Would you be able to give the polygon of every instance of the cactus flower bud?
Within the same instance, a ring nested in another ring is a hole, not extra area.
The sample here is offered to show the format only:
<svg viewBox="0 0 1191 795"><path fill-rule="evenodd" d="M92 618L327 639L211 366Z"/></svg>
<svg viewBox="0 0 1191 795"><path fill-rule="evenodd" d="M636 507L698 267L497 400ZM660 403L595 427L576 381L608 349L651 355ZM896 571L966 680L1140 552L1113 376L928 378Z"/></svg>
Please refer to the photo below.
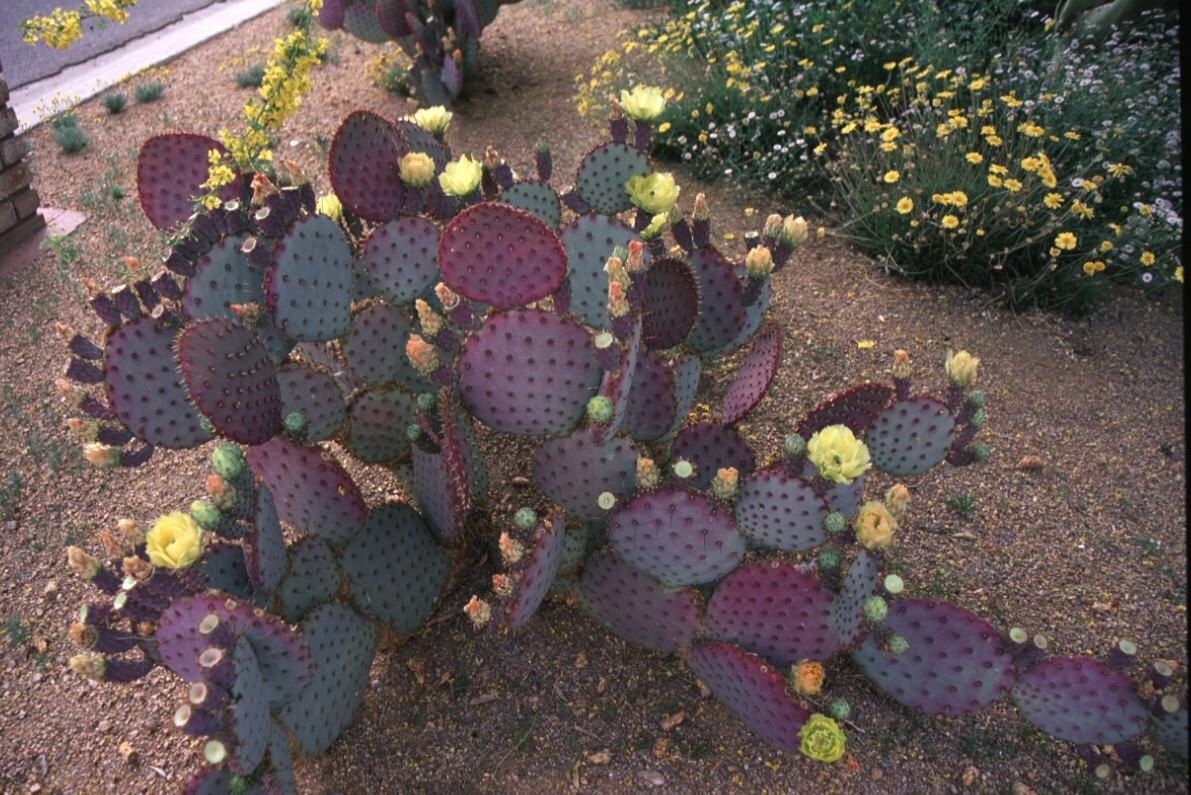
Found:
<svg viewBox="0 0 1191 795"><path fill-rule="evenodd" d="M638 490L647 491L655 489L659 485L660 479L660 472L654 460L647 457L642 456L637 458L636 467L636 485Z"/></svg>
<svg viewBox="0 0 1191 795"><path fill-rule="evenodd" d="M96 442L84 444L83 451L84 458L90 463L100 469L112 469L120 465L122 452L121 448Z"/></svg>
<svg viewBox="0 0 1191 795"><path fill-rule="evenodd" d="M543 138L538 140L535 144L534 150L536 155L545 155L550 154L550 147L548 141Z"/></svg>
<svg viewBox="0 0 1191 795"><path fill-rule="evenodd" d="M587 415L593 422L600 423L608 422L613 417L613 405L610 399L605 396L595 396L590 399L587 404Z"/></svg>
<svg viewBox="0 0 1191 795"><path fill-rule="evenodd" d="M956 353L949 353L945 362L945 372L952 385L961 388L973 387L977 379L980 359L973 356L966 351L962 350Z"/></svg>
<svg viewBox="0 0 1191 795"><path fill-rule="evenodd" d="M705 194L699 192L695 198L692 213L692 221L710 221L710 209Z"/></svg>
<svg viewBox="0 0 1191 795"><path fill-rule="evenodd" d="M519 509L514 516L514 523L519 529L526 530L533 528L538 523L538 518L536 512L531 508L526 506Z"/></svg>
<svg viewBox="0 0 1191 795"><path fill-rule="evenodd" d="M398 163L399 178L404 183L415 189L423 188L433 179L435 172L435 165L433 160L426 154L419 152L410 152L402 157Z"/></svg>
<svg viewBox="0 0 1191 795"><path fill-rule="evenodd" d="M830 702L827 709L829 716L836 720L845 720L849 718L851 713L850 705L848 701L842 698L836 698Z"/></svg>
<svg viewBox="0 0 1191 795"><path fill-rule="evenodd" d="M288 413L284 418L282 422L287 433L294 437L300 437L304 435L308 427L308 420L304 412L297 410Z"/></svg>
<svg viewBox="0 0 1191 795"><path fill-rule="evenodd" d="M433 135L440 136L446 132L453 118L453 114L442 106L432 106L432 107L420 109L413 114L412 120L419 126Z"/></svg>
<svg viewBox="0 0 1191 795"><path fill-rule="evenodd" d="M644 243L637 241L631 241L628 243L627 254L625 260L625 268L628 273L636 273L644 269L645 265L644 257L645 247Z"/></svg>
<svg viewBox="0 0 1191 795"><path fill-rule="evenodd" d="M804 453L806 449L806 442L804 438L797 434L789 434L784 439L784 447L786 455L792 457L800 455Z"/></svg>
<svg viewBox="0 0 1191 795"><path fill-rule="evenodd" d="M110 532L105 530L100 532L99 537L100 542L104 550L105 557L110 560L122 558L127 554L132 551L131 547L127 545L120 539Z"/></svg>
<svg viewBox="0 0 1191 795"><path fill-rule="evenodd" d="M67 563L70 569L81 578L89 580L95 577L102 567L100 561L78 547L70 546L66 548L67 556Z"/></svg>
<svg viewBox="0 0 1191 795"><path fill-rule="evenodd" d="M297 186L308 184L310 180L304 171L296 161L290 158L282 158L282 164L289 176L290 184Z"/></svg>
<svg viewBox="0 0 1191 795"><path fill-rule="evenodd" d="M867 621L871 623L880 623L884 621L888 614L888 606L884 598L878 595L874 595L867 598L863 605L863 613Z"/></svg>
<svg viewBox="0 0 1191 795"><path fill-rule="evenodd" d="M412 442L418 442L423 434L422 428L416 424L411 424L407 426L406 431L407 438Z"/></svg>
<svg viewBox="0 0 1191 795"><path fill-rule="evenodd" d="M261 206L266 198L277 192L276 186L271 182L267 176L262 173L257 173L253 178L251 182L252 195L251 202L252 206Z"/></svg>
<svg viewBox="0 0 1191 795"><path fill-rule="evenodd" d="M621 258L614 255L608 258L604 267L604 271L608 276L610 283L615 282L626 288L631 285L631 280Z"/></svg>
<svg viewBox="0 0 1191 795"><path fill-rule="evenodd" d="M492 612L491 605L474 595L463 609L465 613L472 623L478 629L482 628L491 620Z"/></svg>
<svg viewBox="0 0 1191 795"><path fill-rule="evenodd" d="M202 530L215 531L219 527L222 521L222 513L212 502L205 500L196 500L189 505L189 513Z"/></svg>
<svg viewBox="0 0 1191 795"><path fill-rule="evenodd" d="M97 421L89 419L73 418L67 418L67 425L73 436L81 442L96 442L98 435L100 429Z"/></svg>
<svg viewBox="0 0 1191 795"><path fill-rule="evenodd" d="M979 430L982 428L985 422L985 412L983 408L978 408L971 418L969 422L972 428Z"/></svg>
<svg viewBox="0 0 1191 795"><path fill-rule="evenodd" d="M120 519L117 523L117 530L126 540L133 547L137 546L144 542L145 535L145 531L136 521L129 519Z"/></svg>
<svg viewBox="0 0 1191 795"><path fill-rule="evenodd" d="M837 535L846 529L846 518L840 511L832 511L825 516L823 520L823 527L826 532L831 535Z"/></svg>
<svg viewBox="0 0 1191 795"><path fill-rule="evenodd" d="M133 556L129 556L122 559L122 566L125 574L139 582L147 581L153 573L153 567L149 562L139 557Z"/></svg>
<svg viewBox="0 0 1191 795"><path fill-rule="evenodd" d="M910 493L908 489L904 484L898 483L888 489L885 495L885 504L895 520L901 521L904 516L906 507L910 498Z"/></svg>
<svg viewBox="0 0 1191 795"><path fill-rule="evenodd" d="M418 298L415 303L415 306L420 324L424 333L431 336L436 335L442 328L444 321L442 317L435 312L425 300Z"/></svg>
<svg viewBox="0 0 1191 795"><path fill-rule="evenodd" d="M229 510L236 505L240 496L236 488L226 479L213 473L207 476L206 484L208 493L213 503L222 510Z"/></svg>
<svg viewBox="0 0 1191 795"><path fill-rule="evenodd" d="M211 454L210 462L215 473L221 477L230 480L234 479L239 476L243 469L245 461L242 451L238 445L224 442L217 444Z"/></svg>
<svg viewBox="0 0 1191 795"><path fill-rule="evenodd" d="M671 173L660 172L647 175L638 174L631 177L625 184L625 188L633 205L650 215L665 214L675 205L681 190Z"/></svg>
<svg viewBox="0 0 1191 795"><path fill-rule="evenodd" d="M730 500L736 495L738 487L738 470L733 467L719 468L711 483L711 487L712 491L717 498L723 500Z"/></svg>
<svg viewBox="0 0 1191 795"><path fill-rule="evenodd" d="M795 692L801 695L813 696L820 694L825 677L824 667L818 662L807 660L802 660L792 667L790 674L790 681Z"/></svg>
<svg viewBox="0 0 1191 795"><path fill-rule="evenodd" d="M514 588L514 581L511 577L498 573L492 575L492 584L494 592L501 598L507 598L512 596Z"/></svg>
<svg viewBox="0 0 1191 795"><path fill-rule="evenodd" d="M240 303L230 304L229 307L233 313L238 318L245 324L251 326L256 326L262 318L263 314L263 310L261 304L257 302L250 302L246 303Z"/></svg>
<svg viewBox="0 0 1191 795"><path fill-rule="evenodd" d="M974 390L967 394L967 402L975 408L983 408L985 401L985 394L983 390Z"/></svg>
<svg viewBox="0 0 1191 795"><path fill-rule="evenodd" d="M54 381L55 393L69 406L72 411L78 409L86 395L85 391L74 386L67 380L63 378L59 378Z"/></svg>
<svg viewBox="0 0 1191 795"><path fill-rule="evenodd" d="M770 249L764 246L756 246L749 251L745 258L745 268L749 277L759 281L764 279L772 272L774 265Z"/></svg>
<svg viewBox="0 0 1191 795"><path fill-rule="evenodd" d="M689 478L693 475L694 469L692 464L684 459L679 459L672 465L672 471L678 478L685 479Z"/></svg>
<svg viewBox="0 0 1191 795"><path fill-rule="evenodd" d="M609 105L610 109L608 119L613 121L622 119L624 115L621 108L620 102L614 97L609 97Z"/></svg>
<svg viewBox="0 0 1191 795"><path fill-rule="evenodd" d="M81 622L76 622L71 625L69 632L69 637L72 643L81 648L86 649L92 648L98 640L99 633L97 628Z"/></svg>
<svg viewBox="0 0 1191 795"><path fill-rule="evenodd" d="M883 586L886 591L891 594L896 594L901 593L904 589L904 582L902 578L895 574L889 574L884 579Z"/></svg>
<svg viewBox="0 0 1191 795"><path fill-rule="evenodd" d="M883 502L869 501L862 506L854 524L857 542L866 548L873 551L883 549L891 543L892 537L897 525L897 521Z"/></svg>
<svg viewBox="0 0 1191 795"><path fill-rule="evenodd" d="M610 317L617 318L623 317L628 314L629 307L623 284L617 281L610 281L608 291L608 310Z"/></svg>
<svg viewBox="0 0 1191 795"><path fill-rule="evenodd" d="M611 491L604 491L597 498L597 504L600 509L606 511L610 510L616 505L616 497Z"/></svg>
<svg viewBox="0 0 1191 795"><path fill-rule="evenodd" d="M631 91L622 90L619 99L619 103L625 114L636 121L649 122L659 117L666 107L666 100L660 88L651 86L638 86L633 87Z"/></svg>
<svg viewBox="0 0 1191 795"><path fill-rule="evenodd" d="M894 351L894 362L891 368L891 373L894 378L898 380L905 380L911 377L912 369L909 360L908 352L900 349Z"/></svg>
<svg viewBox="0 0 1191 795"><path fill-rule="evenodd" d="M887 651L895 657L899 657L910 649L910 644L904 636L897 634L892 634L887 641Z"/></svg>
<svg viewBox="0 0 1191 795"><path fill-rule="evenodd" d="M779 240L783 227L783 219L781 215L775 213L768 216L765 222L762 233L765 238L775 241Z"/></svg>
<svg viewBox="0 0 1191 795"><path fill-rule="evenodd" d="M643 241L650 241L660 237L664 230L667 222L667 213L659 213L652 216L650 223L639 233Z"/></svg>
<svg viewBox="0 0 1191 795"><path fill-rule="evenodd" d="M445 284L440 282L434 288L436 296L446 311L450 311L456 308L459 304L460 298L450 287Z"/></svg>
<svg viewBox="0 0 1191 795"><path fill-rule="evenodd" d="M159 517L146 537L146 551L150 562L157 566L173 569L186 568L198 560L202 550L202 531L188 514L176 512Z"/></svg>
<svg viewBox="0 0 1191 795"><path fill-rule="evenodd" d="M316 201L316 212L329 218L337 223L341 222L343 213L343 206L341 202L334 193L329 193L318 197Z"/></svg>
<svg viewBox="0 0 1191 795"><path fill-rule="evenodd" d="M841 564L841 556L839 550L832 546L823 549L819 554L817 558L819 566L824 570L831 571L837 570Z"/></svg>
<svg viewBox="0 0 1191 795"><path fill-rule="evenodd" d="M475 192L479 185L482 177L482 168L480 163L465 154L458 159L447 164L438 178L440 186L447 195L462 197L468 196Z"/></svg>
<svg viewBox="0 0 1191 795"><path fill-rule="evenodd" d="M506 565L513 565L520 561L525 552L524 546L507 532L503 532L500 537L498 543L499 549L503 560Z"/></svg>
<svg viewBox="0 0 1191 795"><path fill-rule="evenodd" d="M792 215L786 217L783 222L782 232L780 238L781 243L790 249L794 249L808 238L808 227L807 223L801 216L795 217Z"/></svg>
<svg viewBox="0 0 1191 795"><path fill-rule="evenodd" d="M406 353L417 371L424 376L428 376L432 374L438 369L439 363L437 350L434 346L428 343L419 334L412 334L406 344Z"/></svg>
<svg viewBox="0 0 1191 795"><path fill-rule="evenodd" d="M74 673L96 681L103 681L106 671L106 661L102 656L91 654L81 654L70 657L69 666Z"/></svg>

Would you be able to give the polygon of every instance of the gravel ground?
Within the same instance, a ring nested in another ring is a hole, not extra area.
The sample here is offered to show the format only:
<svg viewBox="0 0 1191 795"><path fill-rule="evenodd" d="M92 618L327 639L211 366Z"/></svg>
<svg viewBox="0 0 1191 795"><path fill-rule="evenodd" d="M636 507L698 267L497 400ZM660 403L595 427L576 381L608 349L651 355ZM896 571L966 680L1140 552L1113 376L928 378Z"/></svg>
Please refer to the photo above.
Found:
<svg viewBox="0 0 1191 795"><path fill-rule="evenodd" d="M1105 653L1120 637L1136 641L1145 660L1168 658L1187 671L1183 303L1157 303L1124 293L1091 321L1077 323L1046 315L1014 316L965 291L908 284L883 276L840 240L810 240L774 282L773 316L783 325L785 349L777 381L746 427L761 458L777 455L781 437L803 412L853 381L883 374L895 348L907 348L930 386L942 386L942 357L960 346L981 356L992 457L982 466L930 473L910 483L914 498L894 559L912 594L953 599L1001 626L1019 625L1046 634L1061 653ZM474 636L458 609L491 573L485 564L444 601L436 616L413 642L387 644L372 668L371 692L342 743L298 769L302 792L516 793L654 791L668 793L1187 792L1185 765L1162 751L1150 776L1096 782L1066 746L1035 731L1004 701L978 714L954 719L921 719L883 697L849 666L829 667L829 692L849 698L855 718L844 763L829 767L773 752L699 688L680 660L639 651L602 631L564 600L547 603L534 623L516 637ZM96 101L80 108L92 145L79 155L61 155L45 128L31 134L36 185L47 205L84 210L91 217L73 236L18 273L0 273L0 525L7 548L0 569L0 792L173 792L194 768L197 744L165 726L180 693L176 680L160 672L128 687L93 685L63 670L72 650L64 632L89 591L62 566L64 545L96 546L95 534L124 516L146 521L195 499L202 463L198 454L158 456L142 469L103 475L84 465L62 425L62 408L51 387L65 357L53 321L98 335L98 323L83 306L82 278L109 285L126 275L126 256L151 264L160 242L135 205L135 161L137 145L147 135L172 128L211 133L237 116L245 95L230 75L262 56L285 21L279 9L172 62L163 99L110 117ZM496 145L517 169L527 169L538 136L551 138L559 184L601 135L578 120L572 102L573 78L613 41L614 31L656 12L629 11L596 0L533 0L506 9L485 35L480 68L448 136L456 152ZM382 49L340 39L310 98L285 130L283 148L326 190L321 153L340 118L359 106L400 117L409 106L369 84L363 65ZM680 172L686 208L698 190L706 190L722 233L756 228L766 213L808 210L719 185L701 188ZM511 482L524 468L523 449L486 436L494 474L492 504L514 507L542 499ZM400 492L386 472L363 478L370 501ZM729 360L711 367L710 405ZM946 504L963 494L973 501L966 515ZM1018 469L1027 454L1041 458L1042 469ZM663 730L662 720L680 713L681 723ZM739 254L740 235L722 241Z"/></svg>

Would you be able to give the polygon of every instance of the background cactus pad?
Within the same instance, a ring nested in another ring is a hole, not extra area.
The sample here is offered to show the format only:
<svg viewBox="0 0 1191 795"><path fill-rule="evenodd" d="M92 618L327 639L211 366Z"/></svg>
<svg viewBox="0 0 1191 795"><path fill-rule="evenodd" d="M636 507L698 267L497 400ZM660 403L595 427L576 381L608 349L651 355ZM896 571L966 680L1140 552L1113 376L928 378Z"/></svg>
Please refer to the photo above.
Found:
<svg viewBox="0 0 1191 795"><path fill-rule="evenodd" d="M409 150L408 146L388 120L370 111L359 110L346 117L337 131L330 147L328 168L331 183L335 194L347 209L364 219L379 223L387 221L397 214L404 201L404 189L398 175L398 162Z"/></svg>
<svg viewBox="0 0 1191 795"><path fill-rule="evenodd" d="M580 604L593 619L621 638L656 651L669 652L688 647L693 639L700 619L701 599L693 589L668 587L626 563L613 552L608 550L591 559L584 570L576 592Z"/></svg>
<svg viewBox="0 0 1191 795"><path fill-rule="evenodd" d="M647 157L640 151L623 143L609 142L596 147L585 155L578 169L575 185L577 192L587 205L600 214L608 216L630 209L632 205L625 184L633 175L649 175L651 171Z"/></svg>
<svg viewBox="0 0 1191 795"><path fill-rule="evenodd" d="M1022 674L1013 690L1013 700L1023 717L1051 735L1074 743L1104 745L1124 742L1145 730L1149 722L1149 715L1130 678L1089 657L1060 657L1041 662Z"/></svg>
<svg viewBox="0 0 1191 795"><path fill-rule="evenodd" d="M200 187L208 178L209 161L208 152L215 150L226 155L226 149L216 140L207 136L188 133L172 133L151 137L142 144L137 160L137 186L142 208L152 224L159 229L167 229L193 215L195 200L206 192ZM239 198L242 187L238 173L233 181L219 190L218 195L224 202Z"/></svg>
<svg viewBox="0 0 1191 795"><path fill-rule="evenodd" d="M761 401L777 373L781 355L781 331L776 322L771 322L757 335L745 359L737 369L723 399L721 414L722 421L729 424L738 422Z"/></svg>
<svg viewBox="0 0 1191 795"><path fill-rule="evenodd" d="M945 405L929 397L917 397L895 403L877 416L864 436L874 467L895 477L904 477L921 474L944 460L949 452L956 423Z"/></svg>
<svg viewBox="0 0 1191 795"><path fill-rule="evenodd" d="M577 518L587 520L602 518L602 513L597 504L597 498L605 491L625 497L633 492L638 453L626 439L614 438L602 445L595 443L589 431L581 430L568 436L545 441L534 454L533 469L535 481L545 494Z"/></svg>

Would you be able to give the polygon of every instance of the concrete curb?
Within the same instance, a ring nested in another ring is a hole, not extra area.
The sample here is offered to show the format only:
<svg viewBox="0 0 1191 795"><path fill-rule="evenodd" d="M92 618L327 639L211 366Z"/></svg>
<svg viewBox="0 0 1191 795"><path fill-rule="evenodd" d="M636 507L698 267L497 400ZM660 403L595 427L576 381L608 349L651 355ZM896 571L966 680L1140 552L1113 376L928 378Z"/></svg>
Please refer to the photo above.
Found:
<svg viewBox="0 0 1191 795"><path fill-rule="evenodd" d="M92 97L134 72L165 62L243 23L277 7L282 0L236 0L193 11L168 26L130 41L119 47L81 64L69 67L57 74L11 91L10 103L20 124L19 133L37 126L55 113Z"/></svg>

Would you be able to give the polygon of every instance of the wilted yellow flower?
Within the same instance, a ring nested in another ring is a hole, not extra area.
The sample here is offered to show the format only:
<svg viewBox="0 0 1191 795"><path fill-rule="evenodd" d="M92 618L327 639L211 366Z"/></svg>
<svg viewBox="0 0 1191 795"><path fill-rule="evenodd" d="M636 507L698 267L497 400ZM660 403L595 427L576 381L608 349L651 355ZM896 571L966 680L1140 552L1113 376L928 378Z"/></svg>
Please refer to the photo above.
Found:
<svg viewBox="0 0 1191 795"><path fill-rule="evenodd" d="M904 484L898 483L888 489L885 495L885 503L890 512L896 520L900 522L904 516L906 507L910 498L910 493L908 489Z"/></svg>
<svg viewBox="0 0 1191 795"><path fill-rule="evenodd" d="M343 205L334 193L329 193L319 197L316 202L316 212L328 217L337 222L342 219Z"/></svg>
<svg viewBox="0 0 1191 795"><path fill-rule="evenodd" d="M849 484L872 466L868 450L865 444L857 438L847 426L841 424L828 426L813 434L807 443L807 457L817 469L820 476L835 483Z"/></svg>
<svg viewBox="0 0 1191 795"><path fill-rule="evenodd" d="M431 376L438 368L439 364L437 349L418 334L412 334L406 342L406 354L417 371L424 376Z"/></svg>
<svg viewBox="0 0 1191 795"><path fill-rule="evenodd" d="M649 86L636 86L630 91L624 90L620 91L620 106L625 114L637 121L653 121L665 110L666 100L660 88Z"/></svg>
<svg viewBox="0 0 1191 795"><path fill-rule="evenodd" d="M121 448L97 442L84 444L83 451L84 458L93 465L101 469L110 469L119 465L121 461Z"/></svg>
<svg viewBox="0 0 1191 795"><path fill-rule="evenodd" d="M908 197L902 197L898 202L895 209L901 214L908 214L914 209L914 203L912 199Z"/></svg>
<svg viewBox="0 0 1191 795"><path fill-rule="evenodd" d="M825 677L825 672L823 667L819 662L804 660L799 662L792 668L790 677L791 683L796 693L803 695L813 696L820 693Z"/></svg>
<svg viewBox="0 0 1191 795"><path fill-rule="evenodd" d="M973 356L964 349L954 354L950 353L945 361L945 371L952 385L963 388L974 385L977 378L980 359Z"/></svg>
<svg viewBox="0 0 1191 795"><path fill-rule="evenodd" d="M461 197L469 196L477 189L480 183L482 174L482 168L480 163L465 154L458 159L447 164L442 172L438 177L440 186L446 194Z"/></svg>
<svg viewBox="0 0 1191 795"><path fill-rule="evenodd" d="M883 502L869 501L863 505L854 523L854 527L858 543L870 550L878 550L887 547L890 543L897 524L896 519Z"/></svg>
<svg viewBox="0 0 1191 795"><path fill-rule="evenodd" d="M675 205L681 189L670 173L656 173L648 175L634 175L624 184L633 205L652 215L667 213Z"/></svg>
<svg viewBox="0 0 1191 795"><path fill-rule="evenodd" d="M151 563L157 566L174 569L189 567L198 559L202 548L202 531L189 515L181 512L174 512L158 518L146 537L146 552Z"/></svg>
<svg viewBox="0 0 1191 795"><path fill-rule="evenodd" d="M446 131L453 117L452 113L442 106L436 106L417 110L413 116L413 121L428 132L434 135L441 135Z"/></svg>
<svg viewBox="0 0 1191 795"><path fill-rule="evenodd" d="M428 184L434 176L435 166L433 159L427 154L420 152L411 152L402 157L398 162L399 177L403 183L415 188L421 188Z"/></svg>

